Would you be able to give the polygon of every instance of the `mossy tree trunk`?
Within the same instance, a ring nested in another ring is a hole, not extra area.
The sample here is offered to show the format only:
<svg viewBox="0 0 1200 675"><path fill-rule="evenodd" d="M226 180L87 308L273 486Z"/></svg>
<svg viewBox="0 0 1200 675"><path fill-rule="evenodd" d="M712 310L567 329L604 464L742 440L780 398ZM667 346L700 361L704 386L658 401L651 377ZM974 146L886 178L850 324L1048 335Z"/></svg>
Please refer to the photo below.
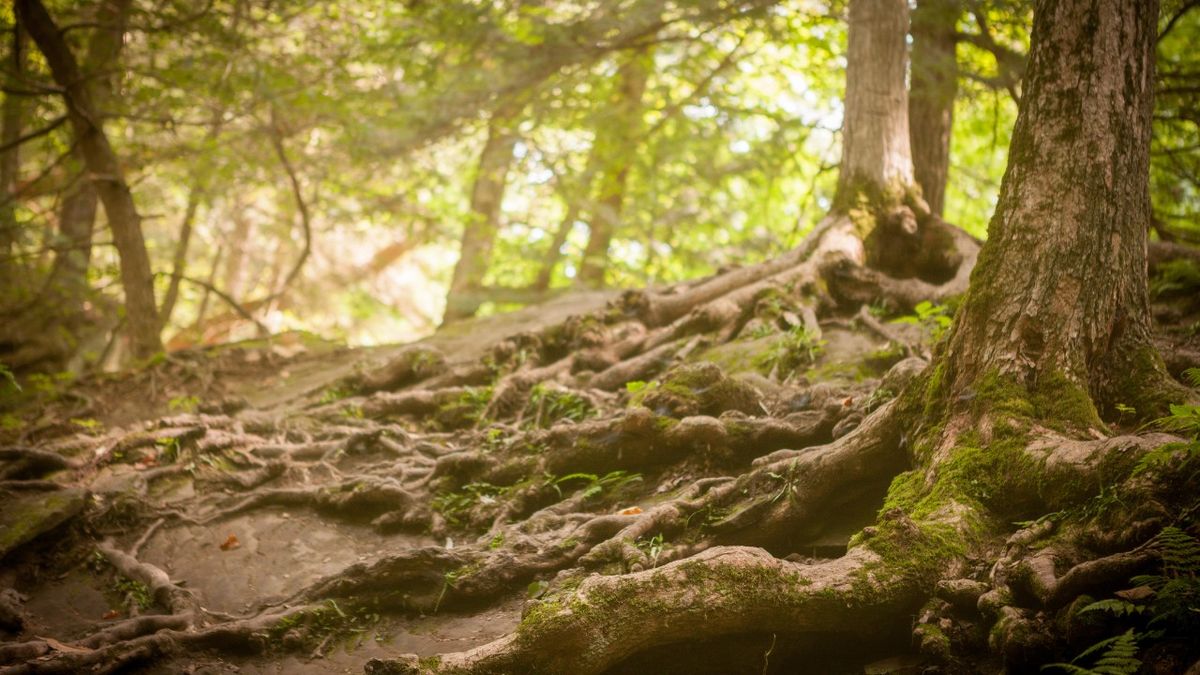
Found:
<svg viewBox="0 0 1200 675"><path fill-rule="evenodd" d="M471 195L470 220L465 226L461 242L459 259L455 266L447 297L443 325L473 316L478 308L478 299L471 300L468 292L480 289L490 265L499 224L500 211L517 138L516 127L521 106L511 103L497 109L489 123L487 140L481 153Z"/></svg>
<svg viewBox="0 0 1200 675"><path fill-rule="evenodd" d="M1148 169L1153 99L1157 3L1108 0L1038 3L1022 104L1012 139L1009 162L987 241L972 278L970 291L957 319L946 362L950 397L966 400L986 373L998 374L1032 391L1069 383L1082 388L1102 407L1123 403L1136 406L1141 414L1154 414L1171 395L1177 395L1151 345L1147 287L1147 233L1150 217Z"/></svg>

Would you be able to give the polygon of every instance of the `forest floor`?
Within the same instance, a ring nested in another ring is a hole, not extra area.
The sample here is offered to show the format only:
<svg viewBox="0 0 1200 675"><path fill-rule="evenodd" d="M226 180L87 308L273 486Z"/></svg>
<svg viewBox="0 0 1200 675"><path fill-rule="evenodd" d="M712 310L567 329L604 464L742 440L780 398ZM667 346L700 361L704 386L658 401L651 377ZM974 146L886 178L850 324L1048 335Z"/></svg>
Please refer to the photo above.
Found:
<svg viewBox="0 0 1200 675"><path fill-rule="evenodd" d="M843 557L852 536L875 521L892 478L905 468L900 457L815 486L786 468L786 453L832 444L889 401L926 362L934 336L946 329L950 309L927 303L906 311L856 305L816 314L761 285L735 310L708 301L709 314L677 312L678 321L645 321L646 294L574 293L515 313L464 322L416 344L346 350L299 334L174 354L126 373L71 382L44 378L25 388L23 404L5 415L0 449L0 672L66 672L95 665L154 673L361 673L368 660L462 652L513 633L548 593L575 586L585 577L652 570L719 545L759 546L779 559L811 563ZM913 617L862 642L852 655L821 654L819 643L762 634L738 636L713 649L634 658L612 672L706 672L917 672L926 659L912 638ZM1200 314L1187 300L1157 304L1163 352L1175 356L1175 371L1200 361ZM803 487L824 496L800 516L785 509ZM703 286L698 282L657 292L658 308Z"/></svg>

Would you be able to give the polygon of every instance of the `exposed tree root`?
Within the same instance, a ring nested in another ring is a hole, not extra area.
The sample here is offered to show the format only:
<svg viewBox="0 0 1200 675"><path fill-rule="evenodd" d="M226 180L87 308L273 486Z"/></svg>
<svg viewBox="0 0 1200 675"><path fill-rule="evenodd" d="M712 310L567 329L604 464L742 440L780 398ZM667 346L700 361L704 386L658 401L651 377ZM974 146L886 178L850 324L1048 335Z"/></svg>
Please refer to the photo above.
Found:
<svg viewBox="0 0 1200 675"><path fill-rule="evenodd" d="M883 302L900 312L924 300L947 300L964 290L979 244L957 229L922 215L945 249L933 256L891 255L877 241L863 242L851 217L833 214L794 252L778 259L668 289L628 293L604 310L501 340L468 362L430 345L406 349L387 362L310 391L300 404L274 411L209 406L126 430L65 434L33 446L0 451L0 486L32 492L66 472L82 481L103 472L129 477L129 487L90 514L100 532L121 533L143 525L138 535L96 545L120 575L143 584L169 614L140 616L105 625L69 645L31 636L0 645L1 673L107 671L205 648L225 652L283 649L319 656L338 635L326 603L405 615L486 607L537 581L545 593L528 604L516 633L468 652L368 664L368 672L599 673L629 665L666 644L765 635L780 658L799 650L804 633L851 641L915 626L916 643L930 663L951 664L964 649L986 650L989 630L994 654L1048 653L1059 646L1031 643L1047 613L1064 612L1084 595L1108 592L1159 561L1152 537L1169 521L1164 505L1177 497L1147 493L1130 473L1138 458L1176 439L1163 435L1081 439L1069 429L1052 432L1024 401L968 400L949 413L925 367L931 349L865 309ZM137 557L172 528L255 518L272 508L302 509L375 528L380 553L276 597L248 598L249 617L204 610L200 592L182 589L160 568ZM809 382L812 354L781 355L789 335L809 341L794 349L818 351L823 328L883 339L892 369L862 369L832 382ZM838 550L816 554L813 546L845 510L878 503L889 480L892 484L877 520ZM1113 482L1147 497L1107 527L1071 516ZM877 217L901 251L916 215ZM434 537L445 545L393 546L386 538L399 531ZM725 370L708 361L722 350L759 344ZM1014 531L1011 522L1058 511L1069 527L1049 518ZM181 480L196 494L167 500L160 496ZM1043 479L1070 489L1042 490Z"/></svg>

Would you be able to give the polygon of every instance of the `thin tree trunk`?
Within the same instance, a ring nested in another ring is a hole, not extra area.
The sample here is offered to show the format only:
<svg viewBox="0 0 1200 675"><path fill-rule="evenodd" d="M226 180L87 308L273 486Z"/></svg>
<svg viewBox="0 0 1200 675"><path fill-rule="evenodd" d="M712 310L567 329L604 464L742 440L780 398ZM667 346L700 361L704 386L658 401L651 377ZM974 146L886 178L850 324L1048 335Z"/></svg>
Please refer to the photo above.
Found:
<svg viewBox="0 0 1200 675"><path fill-rule="evenodd" d="M115 153L101 126L99 115L83 76L60 31L40 0L16 0L18 15L32 38L44 55L56 82L63 90L63 97L90 175L104 207L120 259L121 277L125 292L127 317L133 352L137 357L145 357L162 350L150 264L141 229L141 219Z"/></svg>
<svg viewBox="0 0 1200 675"><path fill-rule="evenodd" d="M566 202L566 212L555 232L549 247L546 251L543 262L532 288L539 291L545 291L549 288L554 270L562 256L561 250L590 195L593 181L599 167L600 155L595 144L592 144L583 173L578 177L572 189L564 190L562 194Z"/></svg>
<svg viewBox="0 0 1200 675"><path fill-rule="evenodd" d="M565 243L574 224L579 217L580 209L579 199L572 199L567 205L567 211L558 226L546 252L541 266L532 288L539 291L544 291L549 288L554 270L562 256L561 250Z"/></svg>
<svg viewBox="0 0 1200 675"><path fill-rule="evenodd" d="M12 195L18 178L20 165L19 147L16 143L22 132L23 107L20 95L10 91L4 94L3 110L0 114L0 144L7 148L0 155L0 199L4 201L0 208L0 270L8 269L18 236L18 226L15 219L15 205ZM11 39L7 62L8 73L7 83L13 91L19 88L25 68L25 34L19 23L14 23L11 33Z"/></svg>
<svg viewBox="0 0 1200 675"><path fill-rule="evenodd" d="M863 189L875 196L889 189L904 189L913 183L905 76L907 59L908 7L906 0L851 0L849 7L849 27L842 151L835 210L844 210L855 206Z"/></svg>
<svg viewBox="0 0 1200 675"><path fill-rule="evenodd" d="M1161 408L1178 390L1169 385L1161 361L1151 345L1146 263L1150 211L1148 171L1153 96L1157 3L1153 0L1038 0L1023 101L1013 135L1008 166L988 238L972 278L970 293L959 313L947 360L950 400L964 400L991 376L1001 376L1056 401L1066 400L1071 387L1099 405L1133 404L1143 416ZM1078 417L1096 417L1089 402Z"/></svg>
<svg viewBox="0 0 1200 675"><path fill-rule="evenodd" d="M48 289L54 296L53 301L66 316L78 315L87 296L88 286L87 274L90 265L93 232L98 204L96 191L86 176L82 176L67 191L60 204L58 229Z"/></svg>
<svg viewBox="0 0 1200 675"><path fill-rule="evenodd" d="M940 217L943 213L950 154L950 145L958 75L956 55L957 36L956 25L962 10L959 0L921 0L913 13L911 30L913 42L909 110L910 136L915 178L932 213Z"/></svg>
<svg viewBox="0 0 1200 675"><path fill-rule="evenodd" d="M235 203L231 216L234 227L229 238L229 250L226 258L224 272L224 289L230 296L240 300L243 293L243 282L245 275L244 263L249 240L252 232L252 224L243 212L240 203Z"/></svg>
<svg viewBox="0 0 1200 675"><path fill-rule="evenodd" d="M197 178L190 187L184 214L181 223L174 253L172 271L169 283L160 311L160 319L164 328L169 323L178 299L180 285L185 275L188 254L195 219L202 197L202 189Z"/></svg>
<svg viewBox="0 0 1200 675"><path fill-rule="evenodd" d="M578 282L587 287L603 287L608 263L608 249L620 223L628 180L641 133L644 105L643 98L653 61L652 53L648 50L633 55L619 67L611 105L611 113L597 130L594 151L599 157L600 174L598 188L589 219L590 231L579 270Z"/></svg>
<svg viewBox="0 0 1200 675"><path fill-rule="evenodd" d="M480 157L471 197L470 222L466 223L461 242L460 257L455 267L447 298L443 324L451 323L474 315L478 308L478 301L464 300L463 296L480 288L491 262L502 202L516 141L515 122L521 108L515 104L496 110L488 128L488 137Z"/></svg>

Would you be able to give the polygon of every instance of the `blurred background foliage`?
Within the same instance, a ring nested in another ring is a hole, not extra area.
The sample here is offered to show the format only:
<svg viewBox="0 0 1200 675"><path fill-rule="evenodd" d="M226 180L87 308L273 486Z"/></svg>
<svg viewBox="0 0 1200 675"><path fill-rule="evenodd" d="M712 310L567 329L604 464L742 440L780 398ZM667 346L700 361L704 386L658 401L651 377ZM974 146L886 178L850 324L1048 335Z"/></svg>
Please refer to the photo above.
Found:
<svg viewBox="0 0 1200 675"><path fill-rule="evenodd" d="M186 276L163 335L171 348L249 337L260 330L215 293L237 301L270 331L300 329L359 345L414 339L437 329L464 233L483 218L473 199L490 136L504 156L495 242L481 285L510 291L479 299L482 314L576 285L591 231L613 203L618 207L601 281L612 288L669 283L772 257L797 244L829 206L837 175L845 42L844 1L578 0L46 0L47 6L89 76L104 83L103 121L139 205L159 298L167 294L173 269ZM0 217L6 234L4 308L40 301L51 268L70 245L60 226L65 202L85 175L72 158L73 139L57 89L39 52L15 31L11 8L0 10L5 47L5 114L16 109L22 134L38 134L5 152L15 171ZM1031 15L1030 3L1004 0L966 4L957 23L959 76L944 217L983 238L996 198L1020 97L1019 81ZM1195 106L1200 83L1200 15L1188 0L1169 0L1163 9L1153 180L1157 237L1194 241L1200 238L1200 111ZM117 260L100 211L92 239L85 308L95 330L111 332L121 312ZM127 11L119 57L89 63L91 42L108 27L105 12L122 3ZM101 359L107 342L100 338L82 351L84 362ZM19 39L24 59L11 53Z"/></svg>

